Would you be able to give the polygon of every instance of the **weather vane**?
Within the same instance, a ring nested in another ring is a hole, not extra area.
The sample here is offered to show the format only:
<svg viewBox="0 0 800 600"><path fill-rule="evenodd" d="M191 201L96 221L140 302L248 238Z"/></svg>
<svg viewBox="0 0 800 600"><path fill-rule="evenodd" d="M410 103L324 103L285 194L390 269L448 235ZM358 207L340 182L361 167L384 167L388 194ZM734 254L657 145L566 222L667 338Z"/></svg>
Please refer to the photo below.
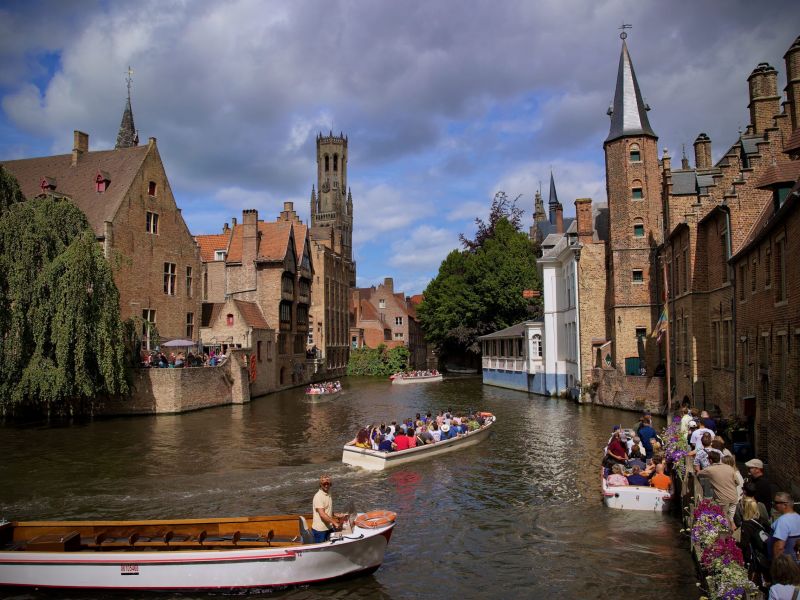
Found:
<svg viewBox="0 0 800 600"><path fill-rule="evenodd" d="M622 26L618 28L623 31L619 34L620 39L625 40L627 37L627 33L624 31L627 29L631 29L633 25L629 24L625 24L623 20Z"/></svg>
<svg viewBox="0 0 800 600"><path fill-rule="evenodd" d="M130 97L131 85L132 77L134 73L132 69L129 64L129 66L126 73L126 80L128 92L128 96Z"/></svg>

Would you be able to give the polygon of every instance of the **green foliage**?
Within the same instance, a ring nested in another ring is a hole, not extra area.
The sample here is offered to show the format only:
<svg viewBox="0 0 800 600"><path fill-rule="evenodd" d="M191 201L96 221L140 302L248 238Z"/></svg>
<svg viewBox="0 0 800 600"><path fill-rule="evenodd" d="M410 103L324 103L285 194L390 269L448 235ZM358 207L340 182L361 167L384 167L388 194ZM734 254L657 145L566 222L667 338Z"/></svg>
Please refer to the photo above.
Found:
<svg viewBox="0 0 800 600"><path fill-rule="evenodd" d="M359 375L387 377L393 374L407 369L410 356L408 349L403 346L389 349L382 344L374 349L365 347L351 350L347 371L347 375Z"/></svg>
<svg viewBox="0 0 800 600"><path fill-rule="evenodd" d="M0 362L0 407L4 413L32 412L65 414L83 411L87 403L98 394L127 392L124 368L124 338L119 316L119 296L109 267L82 212L68 201L52 197L41 197L26 202L1 204L7 207L0 217Z"/></svg>
<svg viewBox="0 0 800 600"><path fill-rule="evenodd" d="M24 201L24 197L20 189L17 181L15 177L6 171L2 165L0 165L0 214L4 213L12 204L19 203Z"/></svg>
<svg viewBox="0 0 800 600"><path fill-rule="evenodd" d="M519 231L519 227L503 215L492 221L491 226L485 228L480 243L461 251L453 250L443 262L436 277L430 282L424 293L424 300L417 310L427 340L437 345L443 354L470 352L479 354L477 337L512 325L523 320L539 317L541 312L541 298L523 299L523 290L541 290L542 286L536 264L536 249L527 235Z"/></svg>

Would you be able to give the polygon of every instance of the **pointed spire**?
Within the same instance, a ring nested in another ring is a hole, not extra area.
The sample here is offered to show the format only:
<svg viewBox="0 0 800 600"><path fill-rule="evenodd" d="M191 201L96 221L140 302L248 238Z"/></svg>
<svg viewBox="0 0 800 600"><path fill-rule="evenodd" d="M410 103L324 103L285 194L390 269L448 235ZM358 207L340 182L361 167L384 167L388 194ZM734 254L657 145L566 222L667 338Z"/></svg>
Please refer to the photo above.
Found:
<svg viewBox="0 0 800 600"><path fill-rule="evenodd" d="M556 210L560 204L557 197L557 194L552 171L551 170L550 177L550 183L549 200L548 204L549 208L549 219L550 223L555 224L556 216Z"/></svg>
<svg viewBox="0 0 800 600"><path fill-rule="evenodd" d="M544 208L543 200L540 191L536 191L534 201L534 221L536 223L548 220Z"/></svg>
<svg viewBox="0 0 800 600"><path fill-rule="evenodd" d="M133 72L129 65L126 77L127 89L127 99L120 126L115 147L116 149L133 147L138 145L138 135L135 128L134 123L131 104L131 84Z"/></svg>
<svg viewBox="0 0 800 600"><path fill-rule="evenodd" d="M649 123L647 113L650 109L642 97L624 37L623 39L613 106L609 111L611 119L611 125L609 134L605 141L607 143L624 136L643 135L657 138Z"/></svg>

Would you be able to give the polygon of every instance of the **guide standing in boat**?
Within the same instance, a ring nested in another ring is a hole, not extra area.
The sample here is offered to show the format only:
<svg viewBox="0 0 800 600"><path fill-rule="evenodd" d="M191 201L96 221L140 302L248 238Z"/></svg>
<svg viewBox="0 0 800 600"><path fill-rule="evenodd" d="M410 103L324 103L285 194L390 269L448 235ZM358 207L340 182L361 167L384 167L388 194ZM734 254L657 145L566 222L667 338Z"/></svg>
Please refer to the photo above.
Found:
<svg viewBox="0 0 800 600"><path fill-rule="evenodd" d="M332 532L341 529L341 517L338 515L334 515L331 495L330 490L332 483L330 475L324 474L320 477L320 488L315 495L313 499L313 510L312 531L315 543L321 543L328 540Z"/></svg>

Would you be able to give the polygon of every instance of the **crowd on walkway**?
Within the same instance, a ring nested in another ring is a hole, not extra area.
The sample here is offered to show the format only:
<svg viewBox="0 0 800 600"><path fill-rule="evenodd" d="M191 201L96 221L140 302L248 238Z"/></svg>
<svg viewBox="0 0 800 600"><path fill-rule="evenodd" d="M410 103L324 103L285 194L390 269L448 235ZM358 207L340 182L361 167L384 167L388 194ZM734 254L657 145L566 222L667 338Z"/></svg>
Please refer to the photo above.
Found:
<svg viewBox="0 0 800 600"><path fill-rule="evenodd" d="M478 429L486 424L488 413L472 412L457 414L449 409L445 411L439 411L434 417L430 411L425 416L418 412L413 419L409 417L400 422L394 421L390 423L374 423L369 427L362 428L349 444L356 447L384 452L394 452L449 440Z"/></svg>
<svg viewBox="0 0 800 600"><path fill-rule="evenodd" d="M794 590L800 588L800 515L795 510L795 500L789 493L777 490L767 477L763 461L757 458L744 462L748 477L743 477L715 419L706 412L683 406L680 418L680 433L695 475L702 485L704 497L719 505L741 552L751 580L763 588L770 586L769 600L798 600ZM672 491L672 472L677 466L668 462L662 449L663 443L653 428L650 414L645 414L634 432L615 425L603 459L608 486L646 485Z"/></svg>
<svg viewBox="0 0 800 600"><path fill-rule="evenodd" d="M143 351L141 357L141 366L144 368L179 368L202 367L212 367L221 365L228 359L228 354L218 353L212 350L208 353L194 353L190 351L186 353L182 352L166 354L158 348L154 351Z"/></svg>

